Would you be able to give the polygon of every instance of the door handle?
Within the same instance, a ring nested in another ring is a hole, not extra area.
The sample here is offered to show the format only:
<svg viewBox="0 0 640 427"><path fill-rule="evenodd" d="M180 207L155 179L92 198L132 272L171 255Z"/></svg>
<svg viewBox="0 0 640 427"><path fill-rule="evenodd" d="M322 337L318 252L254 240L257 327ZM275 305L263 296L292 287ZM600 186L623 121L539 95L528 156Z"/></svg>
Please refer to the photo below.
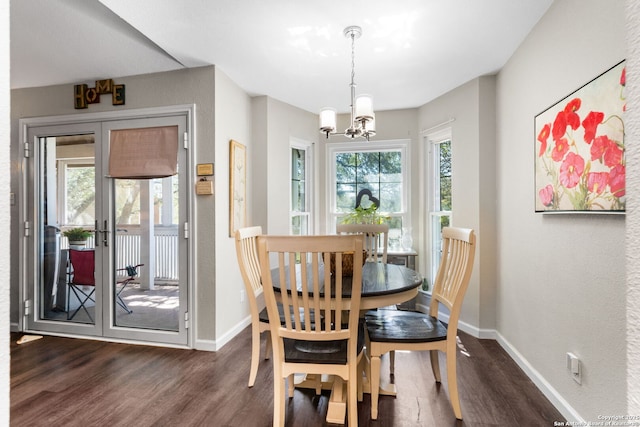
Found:
<svg viewBox="0 0 640 427"><path fill-rule="evenodd" d="M106 220L104 220L104 229L102 230L103 236L103 244L106 248L108 245L108 232L109 234L108 227L108 221Z"/></svg>
<svg viewBox="0 0 640 427"><path fill-rule="evenodd" d="M104 228L100 231L98 224L98 220L95 220L95 245L99 247L100 239L100 233L102 233L102 242L103 246L108 247L108 232L109 234L108 225L108 221L104 219Z"/></svg>

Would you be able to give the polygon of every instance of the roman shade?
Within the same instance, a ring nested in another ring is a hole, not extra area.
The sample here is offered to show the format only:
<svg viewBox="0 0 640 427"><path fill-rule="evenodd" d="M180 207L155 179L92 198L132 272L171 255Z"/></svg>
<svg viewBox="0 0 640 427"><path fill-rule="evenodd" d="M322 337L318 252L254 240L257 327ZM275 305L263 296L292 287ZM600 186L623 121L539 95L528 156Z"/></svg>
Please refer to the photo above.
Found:
<svg viewBox="0 0 640 427"><path fill-rule="evenodd" d="M156 127L132 129L112 130L110 134L109 176L113 178L130 179L146 179L166 177L177 174L178 132L178 126L165 126L163 127Z"/></svg>

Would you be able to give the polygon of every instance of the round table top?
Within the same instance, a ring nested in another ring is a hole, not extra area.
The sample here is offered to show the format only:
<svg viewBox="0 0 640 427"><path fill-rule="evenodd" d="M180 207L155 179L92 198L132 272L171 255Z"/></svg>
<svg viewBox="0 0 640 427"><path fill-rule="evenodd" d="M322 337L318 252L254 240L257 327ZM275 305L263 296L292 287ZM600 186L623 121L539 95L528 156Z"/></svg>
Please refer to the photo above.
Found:
<svg viewBox="0 0 640 427"><path fill-rule="evenodd" d="M392 264L386 264L374 262L367 262L363 265L362 274L362 280L361 309L379 308L388 305L400 303L409 300L417 294L417 291L423 280L421 275L417 272L404 266ZM351 294L351 282L350 277L343 277L343 289L342 296L347 299ZM276 292L280 289L279 285L278 268L272 270L272 275L273 285Z"/></svg>

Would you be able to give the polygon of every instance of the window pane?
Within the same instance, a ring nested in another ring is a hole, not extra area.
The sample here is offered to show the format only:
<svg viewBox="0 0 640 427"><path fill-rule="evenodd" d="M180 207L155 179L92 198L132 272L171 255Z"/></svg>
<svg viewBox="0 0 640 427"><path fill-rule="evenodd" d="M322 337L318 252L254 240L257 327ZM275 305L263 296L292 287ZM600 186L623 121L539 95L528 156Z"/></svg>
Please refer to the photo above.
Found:
<svg viewBox="0 0 640 427"><path fill-rule="evenodd" d="M291 175L293 180L304 181L305 177L305 151L297 148L292 148L292 173Z"/></svg>
<svg viewBox="0 0 640 427"><path fill-rule="evenodd" d="M366 152L362 153L357 153L357 165L356 170L358 183L375 183L379 182L380 166L379 162L380 160L380 153L376 152L371 152L369 153Z"/></svg>
<svg viewBox="0 0 640 427"><path fill-rule="evenodd" d="M95 217L95 169L92 164L91 166L68 166L66 173L67 182L66 183L66 196L67 204L65 221L67 225L94 225Z"/></svg>
<svg viewBox="0 0 640 427"><path fill-rule="evenodd" d="M356 183L356 153L338 153L336 156L336 183Z"/></svg>
<svg viewBox="0 0 640 427"><path fill-rule="evenodd" d="M378 209L382 212L402 212L402 183L392 183L390 184L382 184L380 187L380 197L379 197L381 206Z"/></svg>
<svg viewBox="0 0 640 427"><path fill-rule="evenodd" d="M452 209L451 202L451 141L447 141L439 144L440 159L439 163L440 169L440 184L439 188L440 196L440 210L444 210L448 211Z"/></svg>
<svg viewBox="0 0 640 427"><path fill-rule="evenodd" d="M292 217L292 235L308 235L308 217L305 215L298 215Z"/></svg>
<svg viewBox="0 0 640 427"><path fill-rule="evenodd" d="M380 153L380 170L382 175L388 177L395 176L396 182L400 182L402 178L402 173L401 152L397 151L392 151L390 152L384 152Z"/></svg>
<svg viewBox="0 0 640 427"><path fill-rule="evenodd" d="M115 179L116 191L115 190L116 203L116 224L121 225L125 225L140 224L140 180L122 179Z"/></svg>
<svg viewBox="0 0 640 427"><path fill-rule="evenodd" d="M302 212L306 211L305 206L306 208L305 199L305 183L303 182L293 180L292 183L292 187L291 191L292 199L291 204L292 202L291 211Z"/></svg>
<svg viewBox="0 0 640 427"><path fill-rule="evenodd" d="M336 206L337 212L346 212L351 210L355 207L356 197L356 186L352 184L340 184L340 182L337 186L336 195Z"/></svg>

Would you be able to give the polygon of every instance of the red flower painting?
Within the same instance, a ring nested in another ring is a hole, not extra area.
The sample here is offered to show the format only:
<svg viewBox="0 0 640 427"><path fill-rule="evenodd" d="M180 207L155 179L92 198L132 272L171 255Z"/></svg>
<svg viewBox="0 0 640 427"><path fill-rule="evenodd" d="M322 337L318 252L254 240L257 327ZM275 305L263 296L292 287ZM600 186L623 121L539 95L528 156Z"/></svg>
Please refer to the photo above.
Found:
<svg viewBox="0 0 640 427"><path fill-rule="evenodd" d="M580 211L608 211L613 212L625 210L625 185L626 171L624 151L624 124L626 73L624 60L558 103L535 117L536 140L536 212L557 211L563 212Z"/></svg>

